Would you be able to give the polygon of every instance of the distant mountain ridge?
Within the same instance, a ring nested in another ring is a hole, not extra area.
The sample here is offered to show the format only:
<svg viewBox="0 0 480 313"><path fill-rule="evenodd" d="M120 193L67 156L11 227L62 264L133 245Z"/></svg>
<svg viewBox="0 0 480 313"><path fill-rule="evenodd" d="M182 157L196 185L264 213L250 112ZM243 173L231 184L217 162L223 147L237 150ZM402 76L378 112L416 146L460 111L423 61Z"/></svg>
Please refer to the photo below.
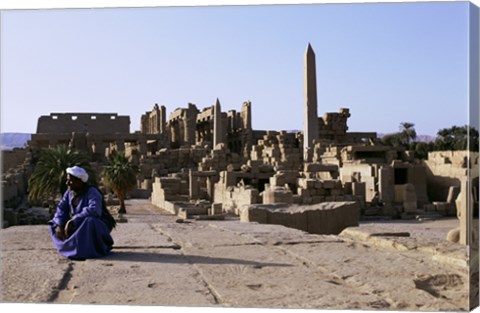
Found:
<svg viewBox="0 0 480 313"><path fill-rule="evenodd" d="M29 133L0 133L0 150L11 150L15 148L21 148L25 147L27 143L31 138L31 134Z"/></svg>

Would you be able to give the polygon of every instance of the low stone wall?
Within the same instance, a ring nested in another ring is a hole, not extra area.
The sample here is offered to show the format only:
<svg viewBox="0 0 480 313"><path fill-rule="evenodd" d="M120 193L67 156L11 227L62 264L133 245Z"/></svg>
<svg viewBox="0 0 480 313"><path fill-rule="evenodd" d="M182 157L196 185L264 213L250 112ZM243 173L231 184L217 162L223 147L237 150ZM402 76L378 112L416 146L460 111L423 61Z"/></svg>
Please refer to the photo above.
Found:
<svg viewBox="0 0 480 313"><path fill-rule="evenodd" d="M152 204L156 206L167 210L173 213L178 213L178 209L176 209L170 205L171 202L180 201L188 201L188 192L188 184L179 177L156 177L155 181L152 186L153 190L151 194L151 200Z"/></svg>
<svg viewBox="0 0 480 313"><path fill-rule="evenodd" d="M215 184L214 201L217 203L221 203L224 212L232 212L238 215L238 209L245 205L249 205L253 203L259 203L259 193L257 189L248 186L234 187L230 187L226 188L221 184Z"/></svg>
<svg viewBox="0 0 480 313"><path fill-rule="evenodd" d="M316 234L338 234L347 227L355 226L359 226L360 208L358 202L326 202L308 206L304 206L280 204L259 204L240 207L240 220L243 222L256 222L264 224L277 224L297 229Z"/></svg>

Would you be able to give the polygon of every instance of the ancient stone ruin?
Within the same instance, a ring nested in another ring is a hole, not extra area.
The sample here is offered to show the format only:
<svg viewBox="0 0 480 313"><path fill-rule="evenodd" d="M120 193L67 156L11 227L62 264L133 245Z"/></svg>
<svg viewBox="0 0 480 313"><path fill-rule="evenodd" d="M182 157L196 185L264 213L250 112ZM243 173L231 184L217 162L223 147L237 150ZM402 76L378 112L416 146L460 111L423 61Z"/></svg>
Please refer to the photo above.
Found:
<svg viewBox="0 0 480 313"><path fill-rule="evenodd" d="M357 226L360 219L397 218L408 219L433 216L458 216L460 220L460 242L468 244L467 230L470 226L473 208L478 208L478 153L464 152L431 152L426 161L415 160L409 151L380 144L376 132L348 132L348 120L351 115L348 108L340 108L338 112L328 112L319 117L316 112L322 107L317 105L315 53L309 44L305 54L305 82L304 131L293 132L286 130L259 130L252 127L252 104L249 100L242 103L239 110L223 111L220 99L201 110L191 103L170 113L167 119L166 106L156 104L141 116L140 130L130 133L130 118L112 113L54 113L39 118L37 130L26 148L3 154L4 174L2 184L4 207L4 221L6 226L18 223L17 208L27 193L27 179L33 168L30 156L33 151L63 144L85 151L90 155L92 165L100 170L111 151L122 151L140 167L137 188L130 192L130 197L150 198L153 204L183 218L214 219L237 217L242 221L280 224L319 234L336 234L349 226Z"/></svg>

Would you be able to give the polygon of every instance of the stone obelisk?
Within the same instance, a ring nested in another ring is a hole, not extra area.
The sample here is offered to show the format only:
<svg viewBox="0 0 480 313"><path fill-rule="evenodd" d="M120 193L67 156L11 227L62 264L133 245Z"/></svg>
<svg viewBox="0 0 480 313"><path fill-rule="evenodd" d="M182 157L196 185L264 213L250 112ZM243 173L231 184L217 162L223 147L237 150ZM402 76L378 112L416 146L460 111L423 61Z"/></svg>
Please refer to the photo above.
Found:
<svg viewBox="0 0 480 313"><path fill-rule="evenodd" d="M213 149L216 149L215 148L218 144L223 142L222 137L222 127L221 122L222 124L221 117L221 109L219 100L217 97L216 103L214 107L213 126Z"/></svg>
<svg viewBox="0 0 480 313"><path fill-rule="evenodd" d="M305 74L304 89L305 100L304 117L304 162L311 162L312 160L314 145L314 141L318 139L318 126L317 103L316 71L315 54L309 42L305 55L305 61L304 70Z"/></svg>

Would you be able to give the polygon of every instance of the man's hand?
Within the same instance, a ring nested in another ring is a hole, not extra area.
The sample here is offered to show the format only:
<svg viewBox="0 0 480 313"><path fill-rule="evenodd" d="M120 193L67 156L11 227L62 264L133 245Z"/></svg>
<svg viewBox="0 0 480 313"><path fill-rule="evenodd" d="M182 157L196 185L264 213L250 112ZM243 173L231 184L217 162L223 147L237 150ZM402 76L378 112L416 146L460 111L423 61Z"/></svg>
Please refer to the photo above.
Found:
<svg viewBox="0 0 480 313"><path fill-rule="evenodd" d="M57 226L55 230L55 237L58 239L63 241L65 239L65 235L64 230L61 226Z"/></svg>
<svg viewBox="0 0 480 313"><path fill-rule="evenodd" d="M74 231L74 227L73 220L70 220L66 223L65 228L65 234L66 238L68 238L72 235Z"/></svg>

